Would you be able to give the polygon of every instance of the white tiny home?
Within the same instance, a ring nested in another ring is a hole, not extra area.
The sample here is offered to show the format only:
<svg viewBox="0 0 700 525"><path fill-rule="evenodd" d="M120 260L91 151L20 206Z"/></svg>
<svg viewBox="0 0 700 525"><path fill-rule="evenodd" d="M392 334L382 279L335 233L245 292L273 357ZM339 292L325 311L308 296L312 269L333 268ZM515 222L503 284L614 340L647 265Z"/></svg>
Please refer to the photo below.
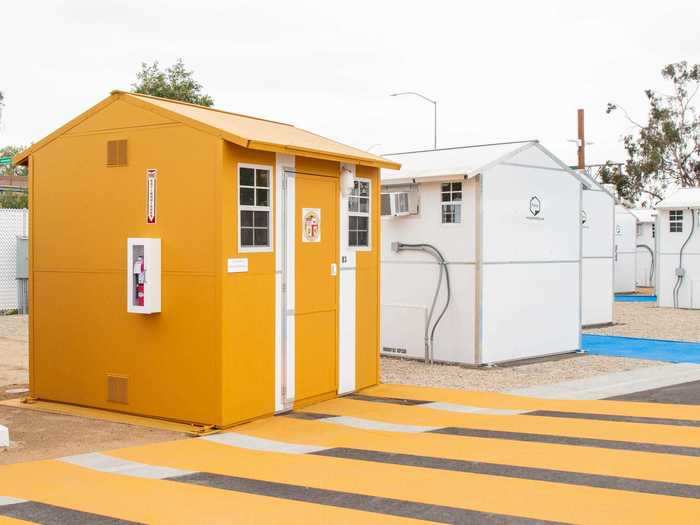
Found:
<svg viewBox="0 0 700 525"><path fill-rule="evenodd" d="M700 309L700 188L682 188L656 206L657 213L656 222L656 250L657 256L656 283L657 305L665 307Z"/></svg>
<svg viewBox="0 0 700 525"><path fill-rule="evenodd" d="M582 186L590 187L589 181L570 169L537 142L527 142L413 152L386 156L403 164L400 171L382 170L382 269L381 292L382 354L472 365L483 365L580 350L582 254L581 216Z"/></svg>
<svg viewBox="0 0 700 525"><path fill-rule="evenodd" d="M654 275L656 255L655 244L655 232L656 210L648 208L641 208L631 210L637 219L637 229L636 278L637 286L644 287L654 287Z"/></svg>
<svg viewBox="0 0 700 525"><path fill-rule="evenodd" d="M581 220L583 250L582 326L606 325L613 322L614 283L614 242L615 220L615 197L602 185L585 175L592 187L583 191L583 205Z"/></svg>
<svg viewBox="0 0 700 525"><path fill-rule="evenodd" d="M614 278L614 289L615 293L633 293L636 291L637 263L637 249L636 245L637 219L628 208L618 203L615 208L615 255Z"/></svg>

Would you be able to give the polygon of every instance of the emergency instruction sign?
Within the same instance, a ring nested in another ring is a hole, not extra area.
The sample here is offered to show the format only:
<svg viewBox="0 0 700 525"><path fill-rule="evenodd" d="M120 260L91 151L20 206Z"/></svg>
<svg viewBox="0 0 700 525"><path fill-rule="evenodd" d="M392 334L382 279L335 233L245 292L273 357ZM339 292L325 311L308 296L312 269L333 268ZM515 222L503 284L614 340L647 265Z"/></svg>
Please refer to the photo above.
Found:
<svg viewBox="0 0 700 525"><path fill-rule="evenodd" d="M156 224L156 196L157 174L157 169L147 169L147 224Z"/></svg>

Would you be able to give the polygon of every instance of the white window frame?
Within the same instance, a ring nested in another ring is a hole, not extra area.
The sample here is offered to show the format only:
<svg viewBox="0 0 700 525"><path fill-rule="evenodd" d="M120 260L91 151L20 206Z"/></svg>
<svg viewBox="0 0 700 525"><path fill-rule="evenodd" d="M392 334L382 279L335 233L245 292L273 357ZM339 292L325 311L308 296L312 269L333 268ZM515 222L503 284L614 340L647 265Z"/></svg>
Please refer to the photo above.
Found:
<svg viewBox="0 0 700 525"><path fill-rule="evenodd" d="M461 225L463 223L464 215L464 208L463 204L464 200L464 185L462 180L453 180L451 181L443 181L439 183L440 220L440 224L445 227L453 227ZM462 201L443 201L442 196L444 192L442 188L442 184L450 184L450 189L449 191L450 195L457 190L453 190L451 185L456 183L460 184L460 192L462 196ZM447 205L456 205L460 206L460 220L457 222L443 222L443 208Z"/></svg>
<svg viewBox="0 0 700 525"><path fill-rule="evenodd" d="M372 194L373 190L372 185L372 180L367 178L354 177L354 181L367 183L369 187L368 198L368 212L360 212L350 211L350 201L354 196L352 193L348 195L346 211L348 215L347 228L347 245L348 249L356 251L372 251ZM368 221L368 242L367 246L354 246L350 244L350 216L361 217L367 217Z"/></svg>
<svg viewBox="0 0 700 525"><path fill-rule="evenodd" d="M675 209L673 210L669 210L669 233L682 233L683 231L684 214L682 209ZM674 226L679 226L677 225L681 226L679 230L674 230ZM674 214L680 214L680 218L674 218Z"/></svg>
<svg viewBox="0 0 700 525"><path fill-rule="evenodd" d="M273 212L274 180L274 170L272 165L264 165L244 163L238 163L236 170L237 214L237 245L239 253L268 253L274 251L274 235ZM240 195L241 191L240 174L241 168L262 169L269 171L269 206L241 205L241 200ZM268 246L241 246L241 232L242 226L241 211L263 211L268 212Z"/></svg>

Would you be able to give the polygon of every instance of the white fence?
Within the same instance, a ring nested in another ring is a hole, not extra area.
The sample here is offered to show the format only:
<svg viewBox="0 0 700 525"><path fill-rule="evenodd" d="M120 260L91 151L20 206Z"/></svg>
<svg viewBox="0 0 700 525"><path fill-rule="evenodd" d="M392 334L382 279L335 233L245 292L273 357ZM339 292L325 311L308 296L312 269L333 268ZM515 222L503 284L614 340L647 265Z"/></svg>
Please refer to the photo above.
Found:
<svg viewBox="0 0 700 525"><path fill-rule="evenodd" d="M17 266L17 237L28 237L28 209L12 209L0 208L0 312L18 309L18 284L16 276Z"/></svg>

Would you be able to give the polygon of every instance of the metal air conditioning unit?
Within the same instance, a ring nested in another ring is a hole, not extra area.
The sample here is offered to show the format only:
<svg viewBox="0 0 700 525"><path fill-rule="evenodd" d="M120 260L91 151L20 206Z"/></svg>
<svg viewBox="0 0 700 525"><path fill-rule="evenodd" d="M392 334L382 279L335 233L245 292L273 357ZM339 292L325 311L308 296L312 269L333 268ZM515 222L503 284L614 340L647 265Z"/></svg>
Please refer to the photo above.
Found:
<svg viewBox="0 0 700 525"><path fill-rule="evenodd" d="M417 191L396 191L392 192L383 192L381 195L381 216L392 216L397 217L401 216L414 215L418 214L419 200Z"/></svg>

